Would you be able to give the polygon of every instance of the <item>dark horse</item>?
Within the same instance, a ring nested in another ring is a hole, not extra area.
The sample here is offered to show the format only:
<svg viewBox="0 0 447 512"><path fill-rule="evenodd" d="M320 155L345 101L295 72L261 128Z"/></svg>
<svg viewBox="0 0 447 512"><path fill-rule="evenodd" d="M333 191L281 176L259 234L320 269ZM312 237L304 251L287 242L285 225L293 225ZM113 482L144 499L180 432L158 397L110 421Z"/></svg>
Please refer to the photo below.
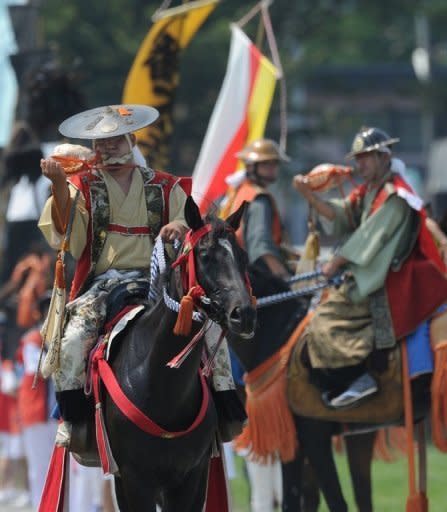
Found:
<svg viewBox="0 0 447 512"><path fill-rule="evenodd" d="M295 419L300 447L295 460L282 465L283 481L283 512L316 512L319 503L318 492L315 488L315 481L310 480L304 461L308 458L317 476L317 480L331 511L341 512L347 509L337 477L335 464L332 452L332 436L340 433L340 425L336 423L299 417L295 415ZM257 324L253 343L244 344L236 337L230 335L228 340L245 370L249 372L265 361L286 343L291 332L307 313L310 297L286 301L259 309L257 313ZM360 512L372 512L371 466L375 432L365 432L360 434L345 436L345 443L357 507ZM262 263L250 267L249 273L254 295L258 298L289 290L283 280L272 275Z"/></svg>
<svg viewBox="0 0 447 512"><path fill-rule="evenodd" d="M119 468L119 476L115 478L118 503L122 512L155 512L157 503L164 512L198 512L203 510L207 485L207 478L212 446L215 439L218 420L213 400L210 400L204 419L194 429L184 436L174 438L150 436L126 419L108 395L105 400L105 419L113 454ZM177 316L161 299L153 308L143 313L125 334L112 352L110 363L122 389L135 405L161 427L171 432L185 431L194 422L202 403L203 394L199 371L201 364L203 340L199 342L181 366L176 369L168 368L166 363L178 354L201 328L200 322L193 322L191 336L175 336L173 330ZM209 232L205 231L193 248L197 282L203 289L207 298L202 308L207 316L238 336L248 338L253 334L256 316L246 279L246 260L234 237L242 213L242 209L225 222L213 220ZM205 226L194 200L188 198L185 209L185 217L194 235ZM174 272L168 272L166 280L170 297L179 298Z"/></svg>

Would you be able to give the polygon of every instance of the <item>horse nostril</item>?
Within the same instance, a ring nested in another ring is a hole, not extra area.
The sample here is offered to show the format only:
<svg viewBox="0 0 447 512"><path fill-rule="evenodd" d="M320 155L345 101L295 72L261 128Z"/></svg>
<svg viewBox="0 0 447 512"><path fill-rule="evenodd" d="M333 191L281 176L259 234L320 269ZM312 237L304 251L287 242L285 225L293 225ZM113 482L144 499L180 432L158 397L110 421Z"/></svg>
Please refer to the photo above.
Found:
<svg viewBox="0 0 447 512"><path fill-rule="evenodd" d="M229 317L230 326L237 332L241 335L244 334L244 337L251 338L253 335L256 325L256 311L253 307L249 306L238 306L233 309Z"/></svg>
<svg viewBox="0 0 447 512"><path fill-rule="evenodd" d="M230 315L230 320L233 322L241 322L241 308L239 307L237 307L233 309Z"/></svg>

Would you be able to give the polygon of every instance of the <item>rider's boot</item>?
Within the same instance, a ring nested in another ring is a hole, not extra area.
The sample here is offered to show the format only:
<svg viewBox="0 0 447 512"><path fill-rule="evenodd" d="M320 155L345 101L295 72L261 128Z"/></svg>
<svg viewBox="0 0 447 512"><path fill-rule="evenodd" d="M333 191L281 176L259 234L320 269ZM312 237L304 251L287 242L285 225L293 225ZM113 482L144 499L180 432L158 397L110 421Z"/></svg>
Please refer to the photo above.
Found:
<svg viewBox="0 0 447 512"><path fill-rule="evenodd" d="M59 425L57 432L55 441L57 446L61 446L69 448L72 440L73 425L81 425L93 418L92 413L93 410L89 401L85 394L83 389L75 389L56 392L56 398L59 408L60 414L63 420Z"/></svg>

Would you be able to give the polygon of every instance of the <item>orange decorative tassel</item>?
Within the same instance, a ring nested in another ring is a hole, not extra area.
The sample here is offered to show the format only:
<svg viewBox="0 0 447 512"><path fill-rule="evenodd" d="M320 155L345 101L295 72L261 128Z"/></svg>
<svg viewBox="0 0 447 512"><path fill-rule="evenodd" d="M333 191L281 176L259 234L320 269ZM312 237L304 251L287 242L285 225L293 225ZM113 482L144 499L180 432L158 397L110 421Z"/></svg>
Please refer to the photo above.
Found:
<svg viewBox="0 0 447 512"><path fill-rule="evenodd" d="M55 286L60 289L65 289L66 284L65 286L64 268L64 264L62 260L60 255L58 255L58 256L55 267Z"/></svg>
<svg viewBox="0 0 447 512"><path fill-rule="evenodd" d="M182 336L186 336L190 334L192 326L192 322L194 305L194 298L189 294L184 296L181 300L180 304L180 308L175 326L173 331L175 335Z"/></svg>
<svg viewBox="0 0 447 512"><path fill-rule="evenodd" d="M235 446L237 450L249 450L249 459L264 463L268 463L278 455L282 462L289 462L295 458L297 447L297 435L293 418L286 398L286 368L282 365L273 381L269 381L261 388L251 392L249 386L246 387L247 394L246 409L248 420L241 434L235 439Z"/></svg>
<svg viewBox="0 0 447 512"><path fill-rule="evenodd" d="M432 435L435 446L441 451L447 453L447 392L446 388L447 384L447 342L445 341L435 345L434 356L435 360L433 377L431 386L432 408Z"/></svg>
<svg viewBox="0 0 447 512"><path fill-rule="evenodd" d="M250 458L261 463L265 463L278 455L282 462L289 462L294 459L298 448L297 434L293 417L287 399L287 365L292 351L310 321L312 314L308 314L299 324L291 335L287 343L277 352L250 372L244 376L247 398L245 406L248 420L240 436L236 439L235 444L236 449L248 449Z"/></svg>

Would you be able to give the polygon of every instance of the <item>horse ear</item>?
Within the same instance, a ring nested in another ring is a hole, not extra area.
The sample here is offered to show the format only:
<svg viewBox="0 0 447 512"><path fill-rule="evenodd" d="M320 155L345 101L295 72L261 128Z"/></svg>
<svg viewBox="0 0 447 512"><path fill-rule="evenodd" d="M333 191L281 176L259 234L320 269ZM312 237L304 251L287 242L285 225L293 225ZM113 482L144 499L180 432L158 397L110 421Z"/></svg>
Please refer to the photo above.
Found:
<svg viewBox="0 0 447 512"><path fill-rule="evenodd" d="M189 227L194 231L199 229L204 226L204 223L201 216L200 211L192 196L188 196L185 203L184 214L185 212L185 219Z"/></svg>
<svg viewBox="0 0 447 512"><path fill-rule="evenodd" d="M228 224L236 231L239 229L240 223L248 205L248 201L243 201L240 207L232 214L226 219L227 224Z"/></svg>

